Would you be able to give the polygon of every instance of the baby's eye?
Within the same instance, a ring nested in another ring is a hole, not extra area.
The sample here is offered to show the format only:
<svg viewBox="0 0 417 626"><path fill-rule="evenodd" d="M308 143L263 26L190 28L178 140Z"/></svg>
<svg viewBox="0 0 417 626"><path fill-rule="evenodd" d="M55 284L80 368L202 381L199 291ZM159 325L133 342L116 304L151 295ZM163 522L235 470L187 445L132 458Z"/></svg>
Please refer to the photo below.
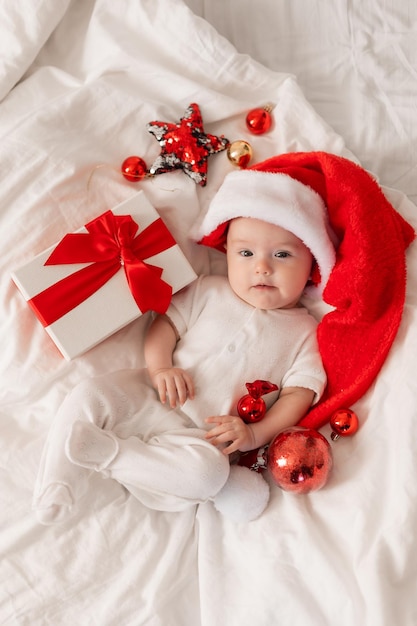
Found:
<svg viewBox="0 0 417 626"><path fill-rule="evenodd" d="M280 258L287 258L291 256L291 254L289 252L285 251L278 251L275 253L275 257Z"/></svg>
<svg viewBox="0 0 417 626"><path fill-rule="evenodd" d="M253 254L254 253L247 249L245 249L240 251L240 255L244 257L249 257L253 255Z"/></svg>

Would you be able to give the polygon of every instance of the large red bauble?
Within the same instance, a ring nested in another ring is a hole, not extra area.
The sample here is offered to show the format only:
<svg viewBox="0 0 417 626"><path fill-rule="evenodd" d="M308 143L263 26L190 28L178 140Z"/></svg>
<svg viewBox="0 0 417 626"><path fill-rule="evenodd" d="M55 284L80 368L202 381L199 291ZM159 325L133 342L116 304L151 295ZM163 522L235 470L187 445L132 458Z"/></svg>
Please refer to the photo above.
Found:
<svg viewBox="0 0 417 626"><path fill-rule="evenodd" d="M265 108L259 107L253 109L247 114L246 119L246 124L249 131L254 134L258 135L266 133L271 127L272 119L270 111L268 107Z"/></svg>
<svg viewBox="0 0 417 626"><path fill-rule="evenodd" d="M305 494L322 488L326 483L333 464L333 459L330 445L326 438L316 430L295 427L284 430L275 437L269 447L268 452L267 467L275 483L284 490L300 494Z"/></svg>
<svg viewBox="0 0 417 626"><path fill-rule="evenodd" d="M147 167L145 161L141 157L135 156L128 156L123 162L121 168L122 173L125 178L131 182L137 182L143 179L147 174Z"/></svg>

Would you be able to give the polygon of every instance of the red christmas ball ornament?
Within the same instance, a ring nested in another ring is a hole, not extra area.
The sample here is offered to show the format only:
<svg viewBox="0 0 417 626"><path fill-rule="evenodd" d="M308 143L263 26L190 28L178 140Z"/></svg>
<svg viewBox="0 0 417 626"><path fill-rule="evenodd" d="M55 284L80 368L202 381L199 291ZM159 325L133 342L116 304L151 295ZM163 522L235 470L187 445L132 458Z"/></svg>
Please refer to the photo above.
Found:
<svg viewBox="0 0 417 626"><path fill-rule="evenodd" d="M326 484L333 464L333 458L330 445L326 438L316 430L295 427L284 430L275 437L271 443L268 450L267 467L275 483L284 490L298 494L306 494L312 491L318 490Z"/></svg>
<svg viewBox="0 0 417 626"><path fill-rule="evenodd" d="M272 123L271 108L268 104L264 107L258 107L250 110L246 117L246 124L248 129L252 134L259 135L266 133L270 128Z"/></svg>
<svg viewBox="0 0 417 626"><path fill-rule="evenodd" d="M266 412L266 406L265 402L261 396L276 390L278 390L278 385L262 380L257 380L252 383L246 383L248 394L244 396L238 401L237 410L240 417L247 423L254 423L260 421L264 416Z"/></svg>
<svg viewBox="0 0 417 626"><path fill-rule="evenodd" d="M261 398L254 398L248 394L239 400L237 407L238 413L241 418L247 423L254 423L260 421L264 417L266 410L266 406L265 401Z"/></svg>
<svg viewBox="0 0 417 626"><path fill-rule="evenodd" d="M348 409L340 409L334 413L330 420L330 424L332 429L331 438L334 442L340 437L345 437L354 435L357 432L359 425L358 417L354 412Z"/></svg>
<svg viewBox="0 0 417 626"><path fill-rule="evenodd" d="M128 181L133 182L138 182L144 178L147 174L147 167L145 161L141 157L135 156L129 156L124 160L122 164L121 169L123 175Z"/></svg>

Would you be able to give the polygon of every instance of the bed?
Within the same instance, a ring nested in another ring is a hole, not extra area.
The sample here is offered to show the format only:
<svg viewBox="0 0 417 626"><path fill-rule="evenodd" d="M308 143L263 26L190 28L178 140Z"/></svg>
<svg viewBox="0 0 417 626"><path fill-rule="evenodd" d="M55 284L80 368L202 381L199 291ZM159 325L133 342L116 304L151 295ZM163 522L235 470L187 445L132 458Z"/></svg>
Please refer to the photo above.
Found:
<svg viewBox="0 0 417 626"><path fill-rule="evenodd" d="M65 395L78 381L107 371L143 367L142 338L150 317L144 315L76 359L64 359L11 280L11 272L91 219L142 190L158 210L197 273L214 271L208 251L190 242L188 234L203 213L226 172L234 168L224 152L210 156L206 186L198 185L180 170L131 183L121 175L120 165L127 156L138 154L150 162L159 155L159 145L145 127L152 120L177 122L191 102L199 104L207 133L251 142L254 162L285 152L323 150L355 160L375 176L398 211L416 228L417 176L417 6L413 0L330 3L319 0L187 0L152 0L112 2L105 0L42 0L34 4L19 2L0 8L0 219L2 238L0 304L1 309L0 492L0 623L12 626L215 626L219 625L346 626L411 626L417 623L417 554L415 531L417 520L416 400L417 396L417 243L407 249L407 293L402 321L389 355L372 386L352 408L361 421L357 434L331 443L334 460L332 475L323 489L300 497L273 487L269 507L259 519L243 525L222 517L209 502L178 514L146 510L116 482L94 479L88 504L71 524L40 526L30 508L34 483L47 431ZM248 110L273 103L273 127L265 135L249 135L244 121ZM330 442L330 426L320 429Z"/></svg>

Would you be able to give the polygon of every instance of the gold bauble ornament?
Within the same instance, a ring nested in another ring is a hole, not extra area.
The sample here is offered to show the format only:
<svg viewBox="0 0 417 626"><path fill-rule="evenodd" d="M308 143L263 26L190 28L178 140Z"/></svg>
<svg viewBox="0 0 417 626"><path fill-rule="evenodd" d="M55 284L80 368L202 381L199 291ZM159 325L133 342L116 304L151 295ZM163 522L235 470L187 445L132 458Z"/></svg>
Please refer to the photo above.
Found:
<svg viewBox="0 0 417 626"><path fill-rule="evenodd" d="M252 158L253 152L251 145L247 141L243 140L237 140L228 145L227 151L227 156L230 162L234 165L240 168L246 168Z"/></svg>

